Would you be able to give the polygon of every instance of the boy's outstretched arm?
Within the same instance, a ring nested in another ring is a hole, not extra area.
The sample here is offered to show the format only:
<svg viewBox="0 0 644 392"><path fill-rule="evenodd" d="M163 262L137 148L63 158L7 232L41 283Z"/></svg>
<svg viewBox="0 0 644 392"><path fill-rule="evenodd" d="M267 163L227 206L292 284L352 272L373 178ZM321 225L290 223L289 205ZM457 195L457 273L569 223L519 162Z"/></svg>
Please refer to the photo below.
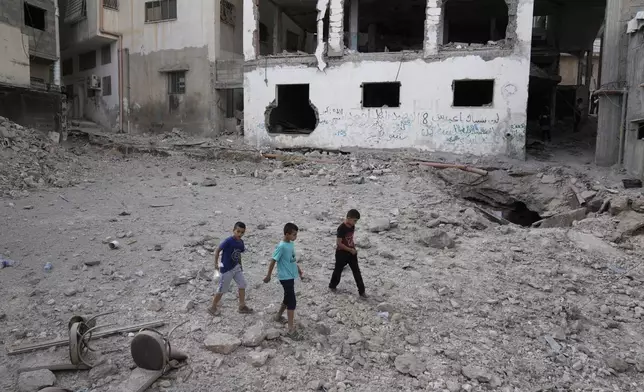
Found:
<svg viewBox="0 0 644 392"><path fill-rule="evenodd" d="M271 278L276 261L273 259L271 259L269 266L267 275L266 276L263 281L265 282L263 283L268 283L271 279Z"/></svg>
<svg viewBox="0 0 644 392"><path fill-rule="evenodd" d="M222 250L220 246L219 245L215 251L215 265L216 269L219 269L219 262L220 254Z"/></svg>
<svg viewBox="0 0 644 392"><path fill-rule="evenodd" d="M303 277L303 273L298 263L297 265L298 273L301 280Z"/></svg>

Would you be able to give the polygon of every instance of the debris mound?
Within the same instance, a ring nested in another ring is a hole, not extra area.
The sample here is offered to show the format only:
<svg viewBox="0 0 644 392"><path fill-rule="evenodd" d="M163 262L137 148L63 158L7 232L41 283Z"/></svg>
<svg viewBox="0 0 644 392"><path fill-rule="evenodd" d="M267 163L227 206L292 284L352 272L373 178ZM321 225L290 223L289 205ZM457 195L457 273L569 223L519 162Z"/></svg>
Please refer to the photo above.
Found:
<svg viewBox="0 0 644 392"><path fill-rule="evenodd" d="M51 141L44 132L22 126L0 116L0 195L15 198L28 194L28 190L52 186L60 188L70 186L75 182L70 178L78 158L68 153L65 149Z"/></svg>

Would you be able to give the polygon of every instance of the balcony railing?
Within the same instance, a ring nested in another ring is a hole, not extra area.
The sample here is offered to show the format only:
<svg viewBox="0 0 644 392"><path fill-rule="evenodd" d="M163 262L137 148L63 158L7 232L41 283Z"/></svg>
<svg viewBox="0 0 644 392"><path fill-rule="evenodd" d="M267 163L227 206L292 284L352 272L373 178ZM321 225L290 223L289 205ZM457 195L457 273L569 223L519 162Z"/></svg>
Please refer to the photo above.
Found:
<svg viewBox="0 0 644 392"><path fill-rule="evenodd" d="M119 4L118 0L103 0L103 7L106 8L116 10L120 9L119 8Z"/></svg>

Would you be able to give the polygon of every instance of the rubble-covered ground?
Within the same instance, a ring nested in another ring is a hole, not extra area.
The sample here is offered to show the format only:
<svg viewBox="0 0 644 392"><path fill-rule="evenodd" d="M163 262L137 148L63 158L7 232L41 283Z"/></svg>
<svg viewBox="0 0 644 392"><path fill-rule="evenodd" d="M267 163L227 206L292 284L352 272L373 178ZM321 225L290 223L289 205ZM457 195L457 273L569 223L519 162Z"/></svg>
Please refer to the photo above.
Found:
<svg viewBox="0 0 644 392"><path fill-rule="evenodd" d="M168 321L162 332L186 320L172 335L171 345L190 354L187 365L164 376L148 391L413 391L644 391L644 266L640 223L644 225L641 190L621 190L618 183L602 183L592 172L525 164L503 165L489 175L489 187L500 187L545 214L565 214L579 206L570 205L569 181L589 198L588 210L612 200L602 213L590 212L585 219L561 223L575 227L533 228L490 222L464 195L457 178L472 180L468 173L413 166L389 155L308 156L316 161L199 161L179 156L129 155L74 145L59 153L78 152L83 166L77 182L66 188L36 187L23 197L0 199L0 255L18 263L0 270L0 336L6 348L66 337L67 320L75 314L117 313L99 318L99 323L121 326L161 319ZM306 279L297 283L298 303L296 318L305 339L295 342L283 336L286 327L270 320L283 298L279 282L262 283L270 256L288 220L301 226L296 249ZM78 391L125 391L120 386L134 368L129 346L133 335L123 334L92 341L94 370L77 372L56 372L55 385ZM238 315L235 289L224 297L222 316L212 317L205 311L216 288L212 251L239 219L247 224L244 270L249 284L247 300L255 315ZM335 230L350 207L359 209L362 215L357 234L360 264L370 298L360 301L348 267L336 295L327 289L333 263ZM47 371L17 377L18 367L67 360L67 347L11 356L0 350L0 389L28 391L55 381ZM480 192L485 179L466 183ZM107 237L120 242L120 249L110 250ZM43 269L48 261L54 268L48 272Z"/></svg>

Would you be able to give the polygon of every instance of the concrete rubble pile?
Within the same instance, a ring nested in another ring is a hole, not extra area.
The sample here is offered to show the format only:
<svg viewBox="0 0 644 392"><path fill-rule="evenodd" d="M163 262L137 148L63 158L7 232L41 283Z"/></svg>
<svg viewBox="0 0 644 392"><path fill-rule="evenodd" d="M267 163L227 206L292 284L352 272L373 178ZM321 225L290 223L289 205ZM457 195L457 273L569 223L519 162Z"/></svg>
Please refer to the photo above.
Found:
<svg viewBox="0 0 644 392"><path fill-rule="evenodd" d="M26 128L0 116L0 195L14 197L24 196L28 190L50 186L63 188L71 185L73 181L70 176L71 171L78 170L75 157L70 154L47 138L46 134L34 129Z"/></svg>

